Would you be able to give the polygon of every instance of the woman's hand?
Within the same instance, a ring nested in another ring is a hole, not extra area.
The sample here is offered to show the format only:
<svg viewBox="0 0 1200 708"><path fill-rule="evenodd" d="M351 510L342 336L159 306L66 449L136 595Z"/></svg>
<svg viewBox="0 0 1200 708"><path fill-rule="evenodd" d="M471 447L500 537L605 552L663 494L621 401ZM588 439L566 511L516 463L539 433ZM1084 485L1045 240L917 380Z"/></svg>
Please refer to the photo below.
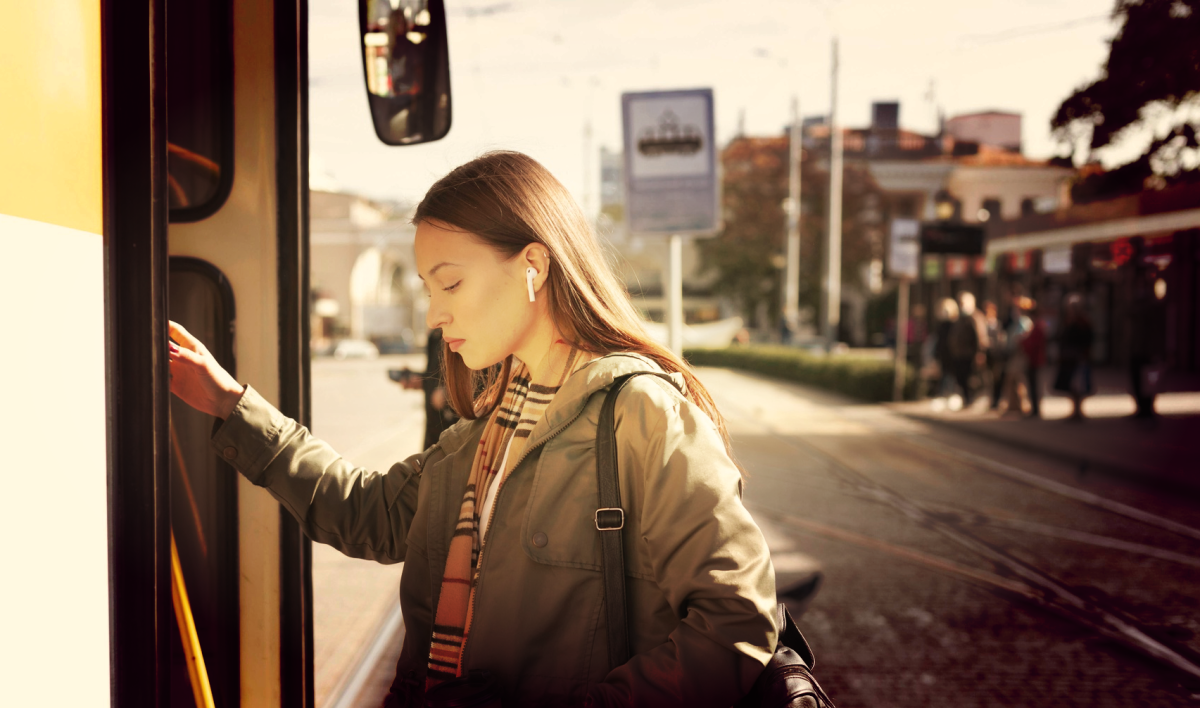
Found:
<svg viewBox="0 0 1200 708"><path fill-rule="evenodd" d="M168 344L171 378L170 391L195 409L223 419L227 418L239 401L244 389L215 359L203 344L177 323L169 321L169 335L178 345L172 343Z"/></svg>

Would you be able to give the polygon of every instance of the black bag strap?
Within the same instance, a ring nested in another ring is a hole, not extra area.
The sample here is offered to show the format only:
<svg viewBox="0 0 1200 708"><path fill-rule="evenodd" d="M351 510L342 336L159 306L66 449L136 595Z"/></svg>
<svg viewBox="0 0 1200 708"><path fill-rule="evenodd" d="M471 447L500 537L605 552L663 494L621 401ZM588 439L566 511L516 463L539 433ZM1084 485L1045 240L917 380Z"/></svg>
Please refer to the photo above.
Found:
<svg viewBox="0 0 1200 708"><path fill-rule="evenodd" d="M615 378L606 396L598 420L596 446L599 507L595 513L596 528L600 533L610 666L614 668L627 662L630 656L622 530L624 526L625 514L621 504L615 431L615 406L617 397L626 384L634 377L643 374L655 375L677 385L667 374L647 371L628 374Z"/></svg>

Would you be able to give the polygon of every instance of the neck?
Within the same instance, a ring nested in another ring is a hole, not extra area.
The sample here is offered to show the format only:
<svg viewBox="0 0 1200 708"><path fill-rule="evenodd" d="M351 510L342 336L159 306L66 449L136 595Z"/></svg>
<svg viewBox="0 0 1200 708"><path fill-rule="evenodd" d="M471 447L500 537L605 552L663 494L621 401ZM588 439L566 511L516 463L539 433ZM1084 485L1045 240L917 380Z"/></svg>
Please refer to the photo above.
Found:
<svg viewBox="0 0 1200 708"><path fill-rule="evenodd" d="M551 322L545 320L521 348L514 355L527 365L532 383L545 386L552 386L558 383L572 346L564 340L561 334Z"/></svg>

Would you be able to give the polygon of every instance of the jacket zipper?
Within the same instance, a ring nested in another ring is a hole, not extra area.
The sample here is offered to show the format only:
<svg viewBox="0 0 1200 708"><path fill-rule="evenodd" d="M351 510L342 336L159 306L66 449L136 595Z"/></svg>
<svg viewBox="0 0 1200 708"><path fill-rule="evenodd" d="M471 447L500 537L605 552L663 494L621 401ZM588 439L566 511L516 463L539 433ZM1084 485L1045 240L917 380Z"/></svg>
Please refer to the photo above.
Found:
<svg viewBox="0 0 1200 708"><path fill-rule="evenodd" d="M496 491L496 496L489 514L487 530L481 540L480 554L477 560L476 579L474 591L471 593L468 614L473 622L476 599L481 587L483 564L487 538L489 538L493 527L494 517L500 501L507 475L505 475L500 481ZM544 445L564 430L582 414L586 404L571 418L535 444L526 448L510 469L514 471L532 451ZM460 665L464 663L467 646L467 638L464 639L460 655ZM466 627L468 634L470 629Z"/></svg>

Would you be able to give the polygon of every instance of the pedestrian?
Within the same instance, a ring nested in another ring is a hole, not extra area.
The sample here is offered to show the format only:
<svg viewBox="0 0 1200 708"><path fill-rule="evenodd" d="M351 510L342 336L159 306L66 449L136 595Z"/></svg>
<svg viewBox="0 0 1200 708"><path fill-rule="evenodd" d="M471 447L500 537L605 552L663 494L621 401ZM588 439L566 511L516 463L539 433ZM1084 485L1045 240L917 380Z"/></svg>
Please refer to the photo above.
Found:
<svg viewBox="0 0 1200 708"><path fill-rule="evenodd" d="M406 634L387 706L423 706L427 692L451 679L486 670L505 706L730 706L749 690L777 645L775 581L764 537L741 503L742 474L732 459L725 425L708 392L686 362L652 340L572 196L544 167L521 153L495 152L470 161L436 182L414 212L416 266L430 293L427 323L444 331L443 374L450 404L463 417L432 446L378 473L356 468L257 393L232 379L198 341L172 322L172 392L189 404L223 419L212 440L250 481L271 491L310 537L356 557L405 563L399 594ZM632 659L612 666L605 627L595 448L599 410L613 379L637 372L616 401L615 420Z"/></svg>
<svg viewBox="0 0 1200 708"><path fill-rule="evenodd" d="M1004 414L1024 415L1027 408L1030 408L1028 398L1026 356L1022 343L1033 327L1032 321L1025 313L1029 305L1028 298L1014 293L1004 337L1006 342L1005 356L1006 366L1004 376Z"/></svg>
<svg viewBox="0 0 1200 708"><path fill-rule="evenodd" d="M426 370L420 374L413 374L407 369L403 370L404 376L399 380L402 386L409 389L421 388L424 394L425 426L423 449L427 449L436 443L442 432L459 420L447 397L442 375L442 357L443 341L440 327L432 330L427 334L426 357Z"/></svg>
<svg viewBox="0 0 1200 708"><path fill-rule="evenodd" d="M986 323L975 307L975 298L972 293L965 291L959 294L958 304L959 314L950 331L950 353L952 374L961 392L964 406L969 407L973 402L974 387L972 381L977 367L982 364L983 353L986 349Z"/></svg>
<svg viewBox="0 0 1200 708"><path fill-rule="evenodd" d="M1153 290L1154 279L1149 272L1140 269L1135 272L1130 297L1128 324L1130 392L1135 402L1134 418L1152 420L1156 417L1155 400L1161 384L1165 354L1166 314L1162 303Z"/></svg>
<svg viewBox="0 0 1200 708"><path fill-rule="evenodd" d="M1092 393L1091 352L1094 337L1093 329L1085 311L1082 296L1072 293L1065 301L1065 313L1062 330L1059 336L1059 365L1054 385L1055 390L1069 394L1072 401L1071 420L1080 420L1084 418L1082 410L1082 400Z"/></svg>
<svg viewBox="0 0 1200 708"><path fill-rule="evenodd" d="M951 343L955 324L959 317L958 305L954 299L944 297L939 303L933 350L933 356L937 364L938 383L935 389L936 397L944 399L950 397L953 392L954 355Z"/></svg>
<svg viewBox="0 0 1200 708"><path fill-rule="evenodd" d="M1021 340L1021 345L1024 361L1024 376L1030 408L1029 417L1040 418L1040 407L1041 393L1039 371L1045 365L1046 353L1046 326L1040 315L1036 301L1024 297L1021 302L1023 314L1029 320L1029 329Z"/></svg>
<svg viewBox="0 0 1200 708"><path fill-rule="evenodd" d="M996 410L999 406L1004 383L1004 374L1006 363L1006 341L1005 330L998 317L997 307L994 302L986 301L984 308L988 346L986 351L985 364L988 375L988 382L990 386L990 410Z"/></svg>

